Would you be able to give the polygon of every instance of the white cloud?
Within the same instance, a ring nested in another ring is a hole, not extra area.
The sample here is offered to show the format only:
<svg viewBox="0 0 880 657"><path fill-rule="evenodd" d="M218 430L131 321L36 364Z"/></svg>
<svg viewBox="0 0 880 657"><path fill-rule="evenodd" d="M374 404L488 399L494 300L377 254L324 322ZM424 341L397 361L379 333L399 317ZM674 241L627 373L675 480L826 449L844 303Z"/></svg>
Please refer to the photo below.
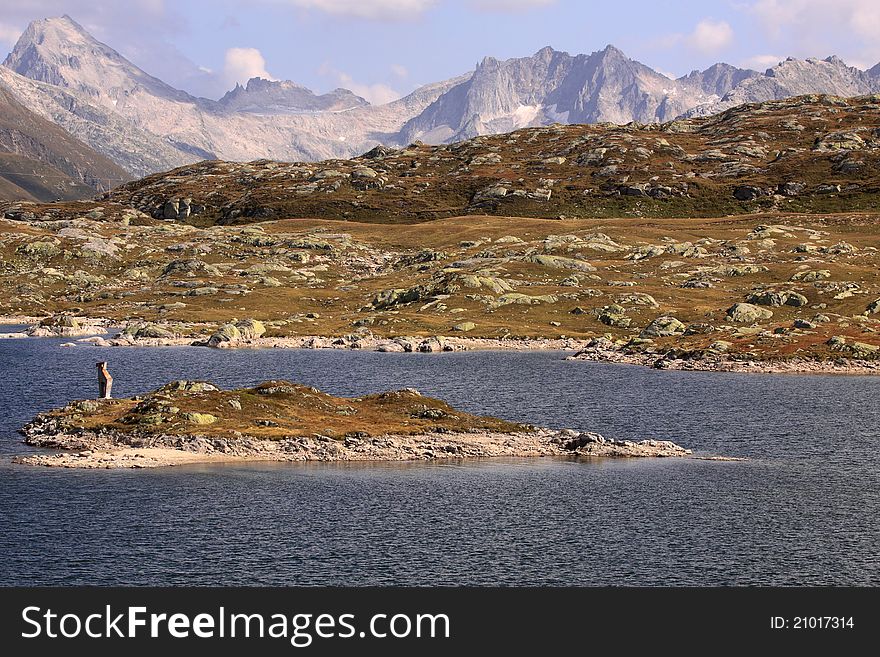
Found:
<svg viewBox="0 0 880 657"><path fill-rule="evenodd" d="M851 63L876 62L880 57L880 42L876 39L880 31L880 2L876 0L756 0L747 4L745 8L758 22L766 35L776 44L774 49L784 46L793 54L799 56L822 56L836 53Z"/></svg>
<svg viewBox="0 0 880 657"><path fill-rule="evenodd" d="M303 9L314 9L331 15L370 19L403 20L417 17L435 5L438 0L282 0L287 3Z"/></svg>
<svg viewBox="0 0 880 657"><path fill-rule="evenodd" d="M702 54L711 54L723 50L732 44L734 39L734 31L726 21L717 21L710 19L704 19L697 24L692 32L684 39L688 46Z"/></svg>
<svg viewBox="0 0 880 657"><path fill-rule="evenodd" d="M0 43L6 44L12 46L15 44L21 34L22 30L18 28L0 21Z"/></svg>
<svg viewBox="0 0 880 657"><path fill-rule="evenodd" d="M653 41L656 46L666 49L678 48L683 46L702 55L711 55L719 52L732 45L734 38L734 31L726 21L717 21L710 18L706 18L697 23L692 32L688 34L677 33L664 35Z"/></svg>
<svg viewBox="0 0 880 657"><path fill-rule="evenodd" d="M470 4L477 9L485 11L490 11L515 12L544 7L556 4L556 0L471 0Z"/></svg>
<svg viewBox="0 0 880 657"><path fill-rule="evenodd" d="M318 70L319 74L332 78L339 86L349 90L365 99L372 104L379 105L391 102L401 97L401 93L386 84L380 83L367 84L357 82L350 74L336 69L328 63L324 63Z"/></svg>
<svg viewBox="0 0 880 657"><path fill-rule="evenodd" d="M741 62L740 66L763 72L765 70L773 67L784 60L786 58L777 55L769 54L763 55L755 55Z"/></svg>
<svg viewBox="0 0 880 657"><path fill-rule="evenodd" d="M276 79L267 71L265 59L259 50L255 48L234 47L226 50L224 61L224 77L229 84L244 83L251 78L258 77L272 80Z"/></svg>
<svg viewBox="0 0 880 657"><path fill-rule="evenodd" d="M392 64L391 69L392 73L397 77L402 79L408 77L409 73L408 69L404 66L400 64Z"/></svg>

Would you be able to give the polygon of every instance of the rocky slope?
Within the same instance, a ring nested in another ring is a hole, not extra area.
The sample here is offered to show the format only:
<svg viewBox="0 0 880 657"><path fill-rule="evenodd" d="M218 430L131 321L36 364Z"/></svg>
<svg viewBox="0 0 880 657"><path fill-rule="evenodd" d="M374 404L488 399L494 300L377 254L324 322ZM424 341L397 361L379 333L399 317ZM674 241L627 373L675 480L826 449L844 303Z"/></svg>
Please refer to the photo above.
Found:
<svg viewBox="0 0 880 657"><path fill-rule="evenodd" d="M202 344L219 347L334 348L408 352L487 348L540 348L584 350L583 358L668 365L682 360L691 368L732 369L724 363L758 363L754 370L781 367L802 371L876 371L880 360L880 219L879 213L797 214L766 213L716 218L618 218L553 220L479 215L394 226L333 220L290 219L243 226L199 227L153 219L129 208L109 203L7 206L0 227L0 314L42 316L68 314L107 319L121 333L75 338L54 330L77 349L106 345ZM79 326L57 317L34 329L71 326Z"/></svg>
<svg viewBox="0 0 880 657"><path fill-rule="evenodd" d="M122 168L75 139L56 125L32 112L18 102L7 88L0 83L0 199L22 199L48 201L87 198L131 178Z"/></svg>
<svg viewBox="0 0 880 657"><path fill-rule="evenodd" d="M443 147L415 143L403 149L376 148L358 158L315 163L251 162L202 162L119 186L105 200L128 205L157 218L176 219L200 225L244 223L287 217L322 217L374 222L406 223L473 213L538 217L715 216L771 209L827 212L876 209L880 155L880 95L846 99L827 96L808 96L734 108L716 116L654 124L550 126L476 138Z"/></svg>
<svg viewBox="0 0 880 657"><path fill-rule="evenodd" d="M0 66L0 84L14 96L17 101L34 113L55 124L77 139L117 164L131 175L140 176L204 159L206 154L196 154L182 150L166 139L137 126L118 114L95 103L87 96L69 89L32 80L16 73L4 66Z"/></svg>
<svg viewBox="0 0 880 657"><path fill-rule="evenodd" d="M140 398L117 400L81 401L42 415L22 429L29 445L73 451L77 454L27 457L18 462L69 467L148 467L203 460L339 461L453 459L498 456L559 456L613 457L686 456L691 452L668 441L614 441L593 433L545 430L465 413L410 389L351 399L334 397L313 388L284 381L270 381L249 389L223 391L207 382L176 381Z"/></svg>

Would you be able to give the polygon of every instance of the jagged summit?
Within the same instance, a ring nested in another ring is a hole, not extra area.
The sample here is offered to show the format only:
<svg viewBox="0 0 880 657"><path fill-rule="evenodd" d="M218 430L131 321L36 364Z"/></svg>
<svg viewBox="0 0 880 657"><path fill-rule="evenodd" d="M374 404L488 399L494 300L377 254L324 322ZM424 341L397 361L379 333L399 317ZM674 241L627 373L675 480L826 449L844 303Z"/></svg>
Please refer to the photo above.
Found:
<svg viewBox="0 0 880 657"><path fill-rule="evenodd" d="M145 93L173 100L187 102L196 101L193 97L146 73L109 46L97 40L69 15L32 21L5 60L4 65L19 74L34 80L83 92L103 104L116 106L130 94Z"/></svg>
<svg viewBox="0 0 880 657"><path fill-rule="evenodd" d="M292 81L272 81L262 78L257 77L249 79L245 87L238 83L235 88L223 96L218 103L224 110L248 112L260 114L307 113L328 111L339 112L370 105L367 101L348 90L339 88L325 94L317 95L309 89Z"/></svg>
<svg viewBox="0 0 880 657"><path fill-rule="evenodd" d="M573 55L547 46L528 57L501 61L488 57L483 60L471 77L447 92L424 112L407 123L401 132L403 142L419 139L426 141L453 141L525 127L552 123L651 122L668 120L699 104L718 99L736 84L756 73L722 65L726 68L675 81L632 59L611 44L588 55Z"/></svg>
<svg viewBox="0 0 880 657"><path fill-rule="evenodd" d="M784 99L795 96L820 93L846 97L880 92L880 64L866 71L850 66L838 56L830 56L823 59L816 58L798 59L790 56L775 66L768 69L762 74L750 76L734 86L718 100L695 108L688 112L688 116L706 116L742 104Z"/></svg>

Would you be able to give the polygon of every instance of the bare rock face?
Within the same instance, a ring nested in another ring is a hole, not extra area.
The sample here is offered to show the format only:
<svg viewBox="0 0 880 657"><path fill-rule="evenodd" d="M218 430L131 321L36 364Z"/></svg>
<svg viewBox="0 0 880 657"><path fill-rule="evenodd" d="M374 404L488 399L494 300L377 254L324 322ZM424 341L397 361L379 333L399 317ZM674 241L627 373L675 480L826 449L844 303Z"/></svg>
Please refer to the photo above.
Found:
<svg viewBox="0 0 880 657"><path fill-rule="evenodd" d="M707 116L742 104L777 100L807 94L828 94L838 96L854 96L873 93L880 90L880 79L873 71L863 71L846 65L840 58L832 56L822 60L811 58L804 60L789 58L769 69L762 75L747 78L732 88L719 100L701 105L687 112L686 116Z"/></svg>
<svg viewBox="0 0 880 657"><path fill-rule="evenodd" d="M706 71L673 80L628 57L615 47L609 46L601 51L575 56L546 47L529 57L500 61L491 57L486 57L470 77L445 93L421 114L408 121L401 131L401 143L419 138L429 142L452 141L550 123L594 123L606 121L624 124L633 121L650 123L670 120L696 105L720 97L742 81L759 74L725 65L716 65Z"/></svg>

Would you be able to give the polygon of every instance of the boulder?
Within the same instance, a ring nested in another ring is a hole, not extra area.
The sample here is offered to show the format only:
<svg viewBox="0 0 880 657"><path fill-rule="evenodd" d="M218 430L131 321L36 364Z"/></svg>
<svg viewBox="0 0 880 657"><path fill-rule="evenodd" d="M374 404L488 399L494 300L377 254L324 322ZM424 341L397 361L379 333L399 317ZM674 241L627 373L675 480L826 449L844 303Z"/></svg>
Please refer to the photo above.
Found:
<svg viewBox="0 0 880 657"><path fill-rule="evenodd" d="M750 201L766 195L766 191L756 186L746 185L736 186L732 195L738 200L743 201Z"/></svg>
<svg viewBox="0 0 880 657"><path fill-rule="evenodd" d="M800 293L789 291L777 292L779 291L766 291L759 293L751 294L747 300L749 303L762 306L779 307L787 305L789 306L800 307L807 305L808 301L806 297Z"/></svg>
<svg viewBox="0 0 880 657"><path fill-rule="evenodd" d="M235 325L239 331L242 339L249 340L260 338L265 334L266 330L265 325L258 320L252 319L239 320Z"/></svg>
<svg viewBox="0 0 880 657"><path fill-rule="evenodd" d="M193 392L193 393L218 391L219 389L214 385L205 381L177 380L166 384L159 388L157 392Z"/></svg>
<svg viewBox="0 0 880 657"><path fill-rule="evenodd" d="M422 299L423 289L419 287L408 289L397 288L382 291L372 300L372 307L377 310L392 308L398 305L415 302Z"/></svg>
<svg viewBox="0 0 880 657"><path fill-rule="evenodd" d="M805 270L797 272L790 277L790 281L813 282L820 280L832 278L830 270Z"/></svg>
<svg viewBox="0 0 880 657"><path fill-rule="evenodd" d="M218 268L198 259L193 258L189 259L177 259L170 262L166 265L161 276L166 277L173 275L186 274L200 274L208 276L220 276L221 272Z"/></svg>
<svg viewBox="0 0 880 657"><path fill-rule="evenodd" d="M592 272L597 271L595 267L589 263L582 260L560 256L546 255L532 255L524 258L525 261L543 266L554 268L571 270L585 272Z"/></svg>
<svg viewBox="0 0 880 657"><path fill-rule="evenodd" d="M17 247L16 252L30 258L39 259L48 259L59 255L62 253L59 240L44 240L40 241L36 241Z"/></svg>
<svg viewBox="0 0 880 657"><path fill-rule="evenodd" d="M154 323L148 323L137 326L132 336L136 338L154 338L158 339L167 338L175 338L175 333Z"/></svg>
<svg viewBox="0 0 880 657"><path fill-rule="evenodd" d="M496 307L512 304L523 305L531 305L543 303L556 303L559 297L552 295L544 295L534 296L518 293L509 293L499 296L493 305Z"/></svg>
<svg viewBox="0 0 880 657"><path fill-rule="evenodd" d="M452 347L446 344L442 337L432 337L426 339L419 343L416 351L423 353L435 353L445 351L452 351Z"/></svg>
<svg viewBox="0 0 880 657"><path fill-rule="evenodd" d="M616 304L612 304L603 307L597 310L597 317L600 322L608 326L620 328L626 328L630 326L632 319L626 316L626 310L623 306Z"/></svg>
<svg viewBox="0 0 880 657"><path fill-rule="evenodd" d="M260 337L265 334L266 329L262 322L252 319L247 319L232 323L228 323L224 325L208 339L205 346L216 347L231 346L243 341L252 340Z"/></svg>
<svg viewBox="0 0 880 657"><path fill-rule="evenodd" d="M662 316L655 319L646 327L640 332L640 337L665 337L680 334L685 331L685 325L675 317L669 316Z"/></svg>
<svg viewBox="0 0 880 657"><path fill-rule="evenodd" d="M806 188L805 183L795 182L788 182L778 185L778 193L785 196L792 197L797 196L803 192Z"/></svg>
<svg viewBox="0 0 880 657"><path fill-rule="evenodd" d="M731 321L739 323L750 324L754 323L760 320L768 319L773 316L773 312L765 308L748 303L736 303L727 310L727 318Z"/></svg>

